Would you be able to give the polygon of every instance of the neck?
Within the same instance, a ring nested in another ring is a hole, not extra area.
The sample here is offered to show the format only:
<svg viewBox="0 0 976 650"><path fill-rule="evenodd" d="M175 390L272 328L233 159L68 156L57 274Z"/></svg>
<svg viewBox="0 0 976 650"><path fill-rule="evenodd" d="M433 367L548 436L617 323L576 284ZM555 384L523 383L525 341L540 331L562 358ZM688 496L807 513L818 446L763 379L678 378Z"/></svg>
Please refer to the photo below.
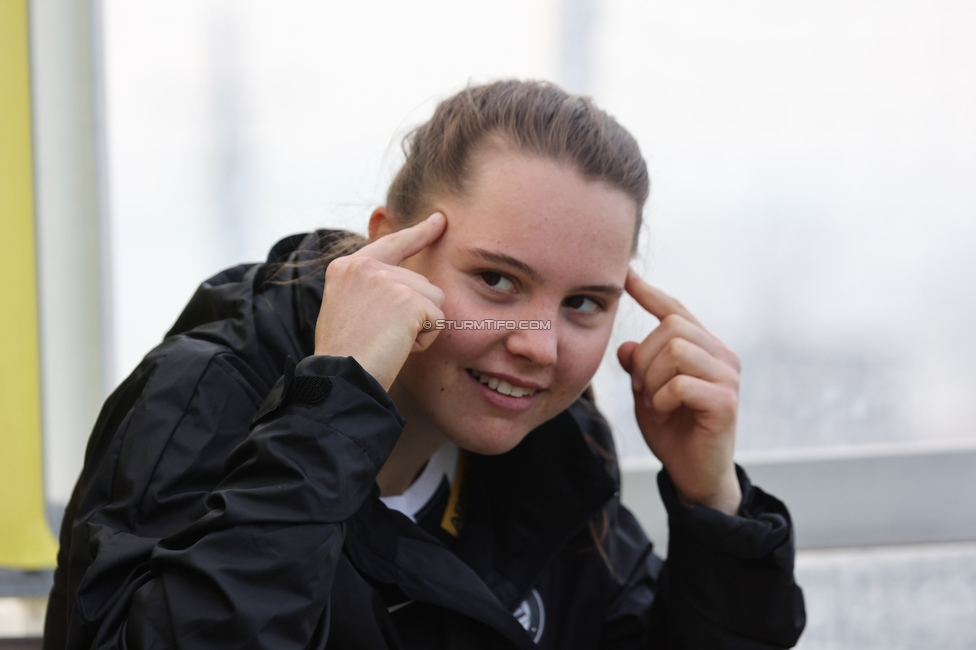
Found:
<svg viewBox="0 0 976 650"><path fill-rule="evenodd" d="M406 422L401 435L393 450L378 474L376 479L382 497L400 495L412 484L432 455L449 440L419 407L397 380L395 381L388 392Z"/></svg>

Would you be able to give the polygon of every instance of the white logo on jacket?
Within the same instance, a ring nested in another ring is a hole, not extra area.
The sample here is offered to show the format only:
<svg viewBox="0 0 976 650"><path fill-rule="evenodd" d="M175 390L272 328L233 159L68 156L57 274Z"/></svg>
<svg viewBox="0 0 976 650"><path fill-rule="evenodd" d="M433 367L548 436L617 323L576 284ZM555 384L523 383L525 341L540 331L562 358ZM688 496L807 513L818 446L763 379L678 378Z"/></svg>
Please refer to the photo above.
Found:
<svg viewBox="0 0 976 650"><path fill-rule="evenodd" d="M536 589L532 589L529 595L516 609L513 614L518 621L529 634L533 637L533 641L537 644L541 638L544 629L545 619L545 612L542 600L539 593Z"/></svg>

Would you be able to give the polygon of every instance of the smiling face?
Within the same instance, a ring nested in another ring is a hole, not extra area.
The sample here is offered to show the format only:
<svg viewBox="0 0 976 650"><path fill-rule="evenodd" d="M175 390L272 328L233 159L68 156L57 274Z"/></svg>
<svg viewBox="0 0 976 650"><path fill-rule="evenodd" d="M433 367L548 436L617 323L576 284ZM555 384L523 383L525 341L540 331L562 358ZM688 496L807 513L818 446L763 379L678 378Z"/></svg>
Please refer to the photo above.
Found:
<svg viewBox="0 0 976 650"><path fill-rule="evenodd" d="M587 180L571 166L493 146L475 155L465 196L434 199L431 211L443 211L449 224L440 240L401 265L424 275L445 292L444 315L456 328L442 330L428 350L411 354L397 377L395 389L414 403L445 436L466 450L488 454L502 453L516 446L529 431L562 411L577 398L594 375L606 349L630 260L636 219L635 202L623 192L605 183ZM524 322L532 329L456 329L462 320L480 324L485 320Z"/></svg>

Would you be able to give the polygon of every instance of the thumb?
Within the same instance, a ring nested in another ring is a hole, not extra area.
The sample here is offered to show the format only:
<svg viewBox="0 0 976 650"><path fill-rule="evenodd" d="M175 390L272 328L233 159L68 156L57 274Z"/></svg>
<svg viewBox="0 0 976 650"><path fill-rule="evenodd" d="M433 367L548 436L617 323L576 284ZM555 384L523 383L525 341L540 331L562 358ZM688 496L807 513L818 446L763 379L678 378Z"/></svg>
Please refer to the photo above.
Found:
<svg viewBox="0 0 976 650"><path fill-rule="evenodd" d="M617 351L617 356L618 360L625 371L630 374L633 364L633 357L634 351L638 348L639 344L633 341L629 341L622 344Z"/></svg>
<svg viewBox="0 0 976 650"><path fill-rule="evenodd" d="M435 212L425 220L413 225L383 236L358 251L357 255L371 257L388 265L397 266L405 259L414 255L434 242L443 234L447 221L443 213Z"/></svg>

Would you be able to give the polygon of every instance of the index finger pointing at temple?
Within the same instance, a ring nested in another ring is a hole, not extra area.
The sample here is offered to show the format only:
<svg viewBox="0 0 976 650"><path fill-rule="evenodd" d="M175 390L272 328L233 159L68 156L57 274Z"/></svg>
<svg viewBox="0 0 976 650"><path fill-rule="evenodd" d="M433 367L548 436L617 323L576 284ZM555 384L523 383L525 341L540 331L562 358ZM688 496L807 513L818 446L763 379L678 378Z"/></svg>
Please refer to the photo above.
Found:
<svg viewBox="0 0 976 650"><path fill-rule="evenodd" d="M645 281L631 268L628 273L625 283L625 289L644 309L660 320L672 314L678 315L696 324L700 325L699 321L676 299Z"/></svg>
<svg viewBox="0 0 976 650"><path fill-rule="evenodd" d="M425 220L414 225L383 236L360 250L359 255L367 256L389 265L398 266L403 260L416 254L438 239L443 232L446 224L446 217L441 212L436 212Z"/></svg>

